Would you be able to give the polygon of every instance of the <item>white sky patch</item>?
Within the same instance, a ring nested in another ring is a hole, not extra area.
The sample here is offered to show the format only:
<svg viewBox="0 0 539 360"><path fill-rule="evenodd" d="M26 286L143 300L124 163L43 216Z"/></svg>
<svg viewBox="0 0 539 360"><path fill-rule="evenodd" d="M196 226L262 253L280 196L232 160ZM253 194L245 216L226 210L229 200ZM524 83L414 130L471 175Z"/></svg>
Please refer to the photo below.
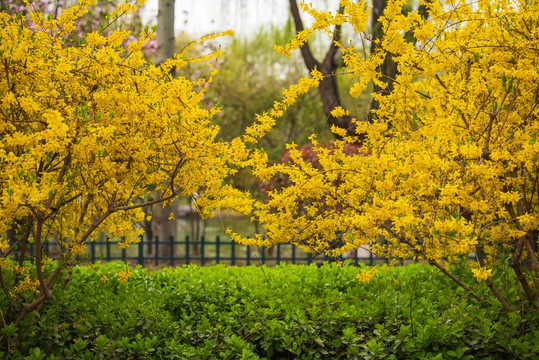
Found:
<svg viewBox="0 0 539 360"><path fill-rule="evenodd" d="M246 36L257 31L261 26L276 25L283 25L289 17L289 0L283 0L175 0L175 33L186 32L194 37L198 37L207 34L232 29L237 35ZM157 24L158 0L148 0L142 12L143 23L153 25ZM338 0L309 0L317 8L337 10ZM308 26L310 22L307 15L302 14L304 25Z"/></svg>

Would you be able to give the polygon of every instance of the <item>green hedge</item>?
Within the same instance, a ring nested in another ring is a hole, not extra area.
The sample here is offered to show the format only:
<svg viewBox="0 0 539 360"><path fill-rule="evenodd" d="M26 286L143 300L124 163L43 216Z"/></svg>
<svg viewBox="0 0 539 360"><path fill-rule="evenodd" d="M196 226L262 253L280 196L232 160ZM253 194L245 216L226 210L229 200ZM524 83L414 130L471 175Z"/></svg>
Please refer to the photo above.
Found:
<svg viewBox="0 0 539 360"><path fill-rule="evenodd" d="M539 314L524 314L525 321L518 313L505 314L495 299L483 308L448 279L429 266L420 265L380 268L376 278L369 283L359 283L356 278L358 267L282 265L273 268L259 267L227 267L223 266L168 268L153 272L138 267L128 280L121 284L118 273L126 269L126 264L110 263L104 266L76 267L67 290L55 292L54 299L18 329L7 327L5 331L18 338L10 357L6 350L0 357L37 359L360 359L532 359L539 351ZM518 288L509 283L499 285L510 298L518 296ZM480 291L488 294L486 287Z"/></svg>

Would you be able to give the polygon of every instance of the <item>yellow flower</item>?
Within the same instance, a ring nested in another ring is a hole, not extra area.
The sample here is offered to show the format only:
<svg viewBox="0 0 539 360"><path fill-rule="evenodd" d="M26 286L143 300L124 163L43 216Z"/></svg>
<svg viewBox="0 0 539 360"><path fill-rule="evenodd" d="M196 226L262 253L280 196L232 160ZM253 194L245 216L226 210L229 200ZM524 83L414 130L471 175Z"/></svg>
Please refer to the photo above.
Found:
<svg viewBox="0 0 539 360"><path fill-rule="evenodd" d="M377 272L377 269L373 267L369 270L365 270L361 272L358 273L356 277L357 278L359 282L369 283L374 277Z"/></svg>
<svg viewBox="0 0 539 360"><path fill-rule="evenodd" d="M492 269L490 269L486 267L482 267L482 268L475 269L473 268L471 269L474 277L479 281L483 280L487 280L492 274Z"/></svg>
<svg viewBox="0 0 539 360"><path fill-rule="evenodd" d="M133 272L129 269L124 270L126 271L122 271L118 273L119 282L122 283L123 283L129 279Z"/></svg>
<svg viewBox="0 0 539 360"><path fill-rule="evenodd" d="M331 115L334 117L340 117L345 115L349 115L349 111L347 110L346 110L340 106L336 106L331 112Z"/></svg>

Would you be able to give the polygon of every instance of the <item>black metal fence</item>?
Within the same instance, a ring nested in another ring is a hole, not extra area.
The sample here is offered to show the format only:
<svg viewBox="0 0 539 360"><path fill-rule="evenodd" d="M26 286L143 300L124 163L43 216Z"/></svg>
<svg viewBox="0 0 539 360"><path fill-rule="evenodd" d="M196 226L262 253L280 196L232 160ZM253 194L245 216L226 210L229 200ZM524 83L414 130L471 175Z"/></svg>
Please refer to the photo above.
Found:
<svg viewBox="0 0 539 360"><path fill-rule="evenodd" d="M151 267L172 266L178 266L186 264L206 265L221 264L234 265L238 266L251 264L272 266L281 263L302 264L321 263L325 261L343 261L348 260L357 266L360 262L370 265L388 263L388 259L375 257L372 253L366 252L368 256L361 256L357 251L353 251L348 258L340 257L336 258L320 255L309 254L290 244L279 244L269 249L255 246L244 246L230 240L223 240L218 234L212 242L201 236L200 241L190 241L189 236L185 236L184 242L171 238L166 241L161 241L157 237L152 241L141 241L122 250L117 244L117 241L95 241L88 243L87 253L80 257L79 261L102 262L121 260L134 265L138 264ZM55 244L50 242L45 244L44 249L46 255L52 258L60 257L60 248ZM29 246L29 255L33 261L34 253L33 246Z"/></svg>

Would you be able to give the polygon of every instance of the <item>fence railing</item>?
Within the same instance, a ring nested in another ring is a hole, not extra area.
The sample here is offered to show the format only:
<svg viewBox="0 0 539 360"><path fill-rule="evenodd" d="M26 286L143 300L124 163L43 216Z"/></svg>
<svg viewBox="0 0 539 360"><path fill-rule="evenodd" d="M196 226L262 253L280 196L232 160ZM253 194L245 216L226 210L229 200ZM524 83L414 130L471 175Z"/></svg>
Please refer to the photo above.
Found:
<svg viewBox="0 0 539 360"><path fill-rule="evenodd" d="M342 257L335 258L326 256L316 256L309 254L290 244L279 244L269 249L255 246L244 246L230 240L223 240L218 234L212 242L201 236L200 241L191 241L187 235L183 241L176 240L172 237L164 242L156 238L152 241L143 240L122 250L115 241L93 241L88 243L87 253L79 258L80 261L88 261L92 263L100 261L106 262L110 261L121 260L134 265L139 264L143 266L178 266L186 264L206 265L221 264L235 265L237 266L254 264L271 266L281 263L302 264L321 263L325 261L343 261L347 260L356 265L363 263L370 265L388 263L389 259L377 257L371 253L367 252L368 256L360 256L356 250L346 258ZM46 255L52 258L57 258L61 252L59 246L54 243L49 242L44 244L43 250ZM33 244L30 244L27 255L32 261L34 257Z"/></svg>

